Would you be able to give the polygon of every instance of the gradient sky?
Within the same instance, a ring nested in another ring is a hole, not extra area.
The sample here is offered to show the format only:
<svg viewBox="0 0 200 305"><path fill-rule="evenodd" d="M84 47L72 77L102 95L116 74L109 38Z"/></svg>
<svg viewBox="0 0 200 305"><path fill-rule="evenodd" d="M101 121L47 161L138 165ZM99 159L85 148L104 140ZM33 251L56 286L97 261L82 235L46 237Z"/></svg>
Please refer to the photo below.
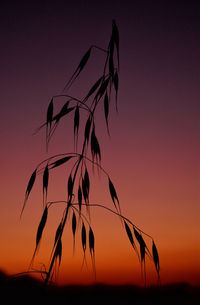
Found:
<svg viewBox="0 0 200 305"><path fill-rule="evenodd" d="M200 165L199 161L200 149L199 131L200 99L199 81L200 61L199 57L200 9L197 1L73 1L8 1L0 6L0 35L1 39L0 58L0 94L1 116L0 124L1 158L0 190L1 194L0 215L0 233L1 243L0 268L10 274L27 270L34 250L36 229L42 213L42 190L41 183L37 182L21 221L19 217L23 202L27 182L36 165L46 157L45 148L45 132L32 136L33 131L45 120L47 107L52 95L59 94L82 56L91 44L107 47L111 31L112 19L116 19L120 34L120 60L119 114L116 114L113 106L110 120L111 140L105 135L106 131L103 110L99 109L97 132L102 148L102 164L109 173L116 187L124 215L128 217L143 230L153 236L159 249L161 268L161 283L186 281L192 284L200 284L200 226L199 222L200 210ZM81 271L82 255L80 241L78 237L76 253L73 258L72 239L69 224L66 229L62 263L58 279L58 283L88 283L99 282L120 284L124 283L141 284L140 266L137 258L131 247L118 219L96 208L92 213L93 218L92 223L96 238L96 259L97 279L94 279L88 251L87 255L88 267ZM78 81L76 86L69 91L78 97L82 97L102 72L103 55L95 50L87 67ZM61 208L54 208L49 220L35 265L37 269L43 261L47 265L49 254L61 212ZM72 138L73 128L70 120L61 126L51 144L48 155L73 150ZM65 199L66 179L61 169L51 181L48 200ZM107 186L102 175L101 180L95 178L93 197L97 202L105 202L112 207L108 192L103 193ZM156 274L151 263L147 263L147 283L156 284Z"/></svg>

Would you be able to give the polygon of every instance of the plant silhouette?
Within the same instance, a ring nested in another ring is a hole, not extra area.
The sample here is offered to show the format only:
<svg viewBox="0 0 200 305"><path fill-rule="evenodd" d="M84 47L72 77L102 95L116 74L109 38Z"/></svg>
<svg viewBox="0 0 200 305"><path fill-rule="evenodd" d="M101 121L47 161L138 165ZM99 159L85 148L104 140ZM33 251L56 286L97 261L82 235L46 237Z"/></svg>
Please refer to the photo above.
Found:
<svg viewBox="0 0 200 305"><path fill-rule="evenodd" d="M75 245L75 239L77 232L77 217L81 223L81 227L80 231L84 260L86 248L89 247L93 268L95 272L95 238L90 219L90 209L99 207L106 210L120 218L125 232L134 250L137 254L141 265L142 272L145 276L145 259L147 255L154 263L159 279L159 271L160 269L158 252L153 238L138 227L129 219L122 215L120 201L115 187L110 177L101 164L101 148L96 131L95 115L99 105L103 103L105 119L108 135L109 133L109 126L108 122L110 105L114 101L117 110L118 91L119 83L119 36L118 27L113 19L112 26L112 30L107 50L92 44L83 56L75 71L60 94L52 97L47 109L46 120L37 130L37 132L44 128L46 129L46 149L48 150L49 143L57 128L62 119L67 119L68 113L73 113L74 137L74 152L70 153L66 152L54 155L44 160L37 165L30 178L27 186L21 216L38 175L43 174L43 213L37 229L35 250L32 258L31 265L38 250L48 218L48 212L51 207L59 203L63 203L65 207L56 232L52 251L50 263L47 270L39 270L46 284L52 279L57 263L60 265L62 254L62 238L66 223L70 221L70 216L69 211L72 210L71 227L73 238L73 245ZM96 80L86 95L81 99L67 94L68 90L74 83L83 71L89 60L92 55L94 48L105 54L105 60L101 77ZM67 179L67 198L62 201L47 201L49 176L52 170L67 164L72 164L71 170L69 171ZM105 205L90 202L90 188L91 174L89 171L89 163L93 168L93 173L96 168L98 172L102 172L108 183L108 192L113 203L113 210ZM65 102L58 113L55 113L54 106L57 100L65 98ZM86 120L82 122L85 130L80 130L80 119L83 112L86 114ZM152 249L148 249L145 239L151 239L152 243ZM78 144L82 140L81 152L77 151Z"/></svg>

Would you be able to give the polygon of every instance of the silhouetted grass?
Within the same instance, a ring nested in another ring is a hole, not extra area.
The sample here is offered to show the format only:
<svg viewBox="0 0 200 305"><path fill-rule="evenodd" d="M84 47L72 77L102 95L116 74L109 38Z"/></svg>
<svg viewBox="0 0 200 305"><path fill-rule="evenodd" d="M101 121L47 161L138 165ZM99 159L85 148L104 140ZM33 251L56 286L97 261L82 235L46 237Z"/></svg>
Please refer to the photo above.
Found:
<svg viewBox="0 0 200 305"><path fill-rule="evenodd" d="M85 255L86 247L89 247L92 265L95 274L95 234L91 225L90 212L90 208L102 208L119 217L122 223L124 231L134 250L137 254L141 265L141 269L145 276L145 260L147 256L153 261L159 278L160 266L158 252L153 238L138 227L128 218L122 215L120 200L113 182L110 176L101 165L102 155L101 146L98 137L96 126L96 115L101 104L104 110L104 116L108 134L110 135L109 130L109 124L110 106L113 101L117 111L117 106L119 83L119 32L115 21L113 19L112 26L112 31L108 45L106 49L92 45L88 49L81 59L76 69L60 94L51 97L47 110L46 117L46 121L39 127L37 131L46 128L46 149L48 150L49 144L51 139L59 125L60 121L69 117L69 113L73 114L74 151L70 153L66 152L49 157L38 164L32 174L27 185L21 216L23 212L30 194L39 175L42 175L43 203L43 214L39 223L36 235L36 242L35 249L31 263L32 268L34 259L43 236L48 218L48 210L54 205L62 203L64 205L62 218L58 221L59 224L55 233L55 237L50 258L50 263L48 267L43 266L41 273L45 277L44 281L46 285L55 273L55 268L60 265L62 254L62 237L66 224L71 216L73 241L73 247L75 250L75 239L78 232L76 224L78 217L82 225L80 230L84 259L85 261ZM101 76L93 84L86 95L81 98L75 97L67 93L68 90L84 70L95 49L104 53L105 59ZM58 167L71 165L67 172L66 181L67 194L63 201L48 201L48 196L49 180L52 173ZM90 202L90 192L91 170L88 168L92 166L93 174L97 171L102 173L108 184L107 191L110 198L113 204L113 209L108 208L106 203L100 204ZM55 106L59 100L64 103L58 112L55 112ZM152 250L148 248L145 239L150 239L152 244ZM80 151L78 153L78 140L82 143ZM80 120L84 127L80 131ZM72 213L68 213L71 209Z"/></svg>

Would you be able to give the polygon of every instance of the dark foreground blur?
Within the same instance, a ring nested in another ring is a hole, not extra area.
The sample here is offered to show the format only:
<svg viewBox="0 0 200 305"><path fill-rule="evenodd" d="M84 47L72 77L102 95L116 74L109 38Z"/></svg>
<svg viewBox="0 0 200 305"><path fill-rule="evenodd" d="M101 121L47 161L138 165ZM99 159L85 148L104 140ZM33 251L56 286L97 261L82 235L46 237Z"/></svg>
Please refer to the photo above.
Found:
<svg viewBox="0 0 200 305"><path fill-rule="evenodd" d="M46 305L147 305L195 305L200 304L200 287L193 287L186 284L177 284L158 287L150 287L144 288L133 286L107 286L103 285L83 286L74 286L60 287L52 286L45 290L44 289L40 282L32 278L26 276L10 279L2 273L0 273L0 305L8 305L12 304L29 305L33 304L37 305L41 304Z"/></svg>

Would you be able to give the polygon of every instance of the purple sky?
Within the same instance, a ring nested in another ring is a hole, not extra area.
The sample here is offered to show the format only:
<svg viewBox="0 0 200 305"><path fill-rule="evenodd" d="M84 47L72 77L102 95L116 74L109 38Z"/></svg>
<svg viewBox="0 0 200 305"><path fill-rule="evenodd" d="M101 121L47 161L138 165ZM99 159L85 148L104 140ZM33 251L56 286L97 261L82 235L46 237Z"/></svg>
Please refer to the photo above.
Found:
<svg viewBox="0 0 200 305"><path fill-rule="evenodd" d="M8 1L0 4L0 94L1 116L0 124L1 154L1 190L3 201L0 208L3 224L11 213L14 220L19 215L27 180L34 167L45 155L44 132L35 137L31 136L34 130L45 120L47 106L52 95L59 94L80 60L91 44L107 47L111 31L112 19L116 19L120 34L120 60L119 114L115 115L113 106L110 122L111 130L111 143L100 130L106 130L103 113L97 117L99 124L97 131L103 146L103 161L115 179L123 201L129 192L137 204L138 222L143 224L143 220L139 218L145 210L146 229L155 235L157 231L154 215L159 215L158 227L163 237L158 234L158 239L164 252L171 239L171 235L167 233L169 222L174 226L181 235L174 236L174 243L179 238L183 241L178 250L187 246L184 242L185 231L181 231L185 221L191 224L189 233L194 234L193 251L196 251L196 239L199 234L198 216L199 210L199 161L200 145L199 138L200 92L199 87L200 55L200 8L197 1L75 1ZM78 97L82 97L100 74L104 56L95 50L91 57L91 62L71 92ZM72 128L66 131L61 128L61 133L57 132L58 142L52 142L51 152L63 150L62 139L70 137ZM134 211L129 203L125 203L125 211ZM15 224L8 238L12 238ZM173 216L167 215L168 211L172 211ZM145 204L147 197L151 205ZM14 186L11 193L9 187ZM150 214L152 219L147 219Z"/></svg>

